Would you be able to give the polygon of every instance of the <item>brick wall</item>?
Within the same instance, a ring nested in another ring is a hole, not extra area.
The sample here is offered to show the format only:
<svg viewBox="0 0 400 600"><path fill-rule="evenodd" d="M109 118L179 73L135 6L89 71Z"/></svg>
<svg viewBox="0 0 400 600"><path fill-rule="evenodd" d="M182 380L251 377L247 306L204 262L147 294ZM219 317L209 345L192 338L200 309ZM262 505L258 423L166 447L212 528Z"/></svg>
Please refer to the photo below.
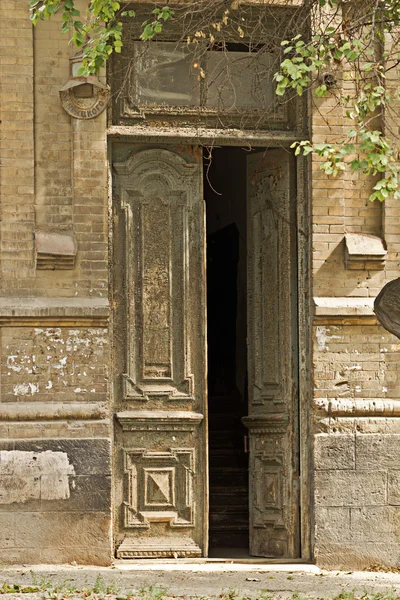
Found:
<svg viewBox="0 0 400 600"><path fill-rule="evenodd" d="M67 36L61 36L59 21L44 22L32 30L26 0L1 0L0 5L0 106L1 110L0 231L1 256L0 303L0 562L36 563L71 562L109 564L112 554L111 544L110 421L108 417L108 374L109 362L107 320L108 311L107 198L105 114L88 122L73 121L61 106L57 92L69 79L69 48ZM41 230L75 235L78 250L75 268L68 270L37 270L35 232Z"/></svg>
<svg viewBox="0 0 400 600"><path fill-rule="evenodd" d="M0 163L0 319L2 327L0 347L0 562L79 562L108 563L111 557L110 430L108 399L107 301L108 287L106 142L106 115L85 122L70 118L59 105L58 90L68 81L70 49L57 21L45 22L33 31L28 18L26 0L0 0L0 106L1 114ZM376 325L372 312L344 314L338 306L337 312L319 316L314 325L314 389L313 393L315 556L321 566L366 567L374 563L395 564L400 541L398 531L400 503L398 498L400 431L399 341ZM386 282L398 276L400 244L400 211L398 201L387 201L384 207L367 199L376 180L348 173L334 180L319 171L319 160L312 158L313 291L314 297L373 299ZM73 233L79 246L74 270L36 270L35 230ZM387 241L388 254L384 270L347 270L344 261L344 234L354 232L378 235ZM335 141L348 127L333 97L318 100L310 116L314 141ZM20 503L4 482L17 483L27 480ZM60 474L61 485L52 497L50 483ZM350 79L344 79L342 85L352 88Z"/></svg>
<svg viewBox="0 0 400 600"><path fill-rule="evenodd" d="M1 218L0 222L1 266L1 281L10 280L10 286L18 288L23 279L28 283L35 275L35 268L33 247L34 231L34 100L33 35L31 23L27 20L25 3L18 0L4 0L0 6L0 99L1 121L0 156L1 164Z"/></svg>
<svg viewBox="0 0 400 600"><path fill-rule="evenodd" d="M375 564L397 565L400 542L399 530L400 510L396 488L400 461L400 347L399 340L379 326L372 311L372 302L385 283L399 276L398 252L400 239L398 200L389 200L382 205L377 201L370 203L369 196L376 179L346 172L336 180L319 171L319 159L312 158L313 297L329 298L332 311L315 315L313 372L314 382L314 503L315 515L314 552L317 564L329 568L367 568ZM368 233L385 239L388 252L385 268L374 270L363 269L351 270L345 268L345 233ZM335 141L350 128L334 98L319 99L311 118L314 141ZM349 297L371 300L366 310L344 308ZM340 85L352 92L351 75L345 71Z"/></svg>

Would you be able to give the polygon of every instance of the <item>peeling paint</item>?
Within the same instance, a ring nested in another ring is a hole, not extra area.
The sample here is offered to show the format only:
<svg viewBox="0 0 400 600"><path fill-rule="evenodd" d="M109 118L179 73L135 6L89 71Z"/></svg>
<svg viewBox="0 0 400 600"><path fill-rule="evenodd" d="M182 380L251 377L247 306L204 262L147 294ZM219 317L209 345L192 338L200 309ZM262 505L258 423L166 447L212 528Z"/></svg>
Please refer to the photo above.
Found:
<svg viewBox="0 0 400 600"><path fill-rule="evenodd" d="M51 393L64 393L64 399L71 400L74 394L86 394L94 390L99 394L105 393L107 383L102 366L107 343L106 331L102 328L73 328L69 329L56 327L48 328L32 328L29 341L25 343L26 337L19 341L15 337L15 333L3 338L8 347L3 360L3 373L7 376L7 383L3 380L3 397L9 396L26 397L35 395L35 398L43 399ZM5 343L2 348L7 348ZM26 332L20 332L27 336Z"/></svg>
<svg viewBox="0 0 400 600"><path fill-rule="evenodd" d="M30 383L23 383L21 384L17 384L13 386L13 392L15 396L20 396L33 395L39 392L39 386L38 384Z"/></svg>
<svg viewBox="0 0 400 600"><path fill-rule="evenodd" d="M329 349L328 344L330 340L341 339L341 336L337 335L330 335L330 329L324 326L316 326L316 336L318 348L320 352L328 351Z"/></svg>

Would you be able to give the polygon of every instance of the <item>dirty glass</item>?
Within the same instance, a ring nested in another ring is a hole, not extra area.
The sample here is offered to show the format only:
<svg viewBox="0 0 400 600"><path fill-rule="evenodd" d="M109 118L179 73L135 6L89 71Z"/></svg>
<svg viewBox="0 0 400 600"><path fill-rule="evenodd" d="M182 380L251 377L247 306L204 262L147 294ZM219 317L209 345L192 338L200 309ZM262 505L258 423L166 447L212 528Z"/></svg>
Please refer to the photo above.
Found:
<svg viewBox="0 0 400 600"><path fill-rule="evenodd" d="M180 46L173 42L160 42L145 44L139 42L134 44L135 62L135 101L139 104L149 104L179 106L198 106L200 102L200 85L198 79L198 72L191 49L184 46Z"/></svg>
<svg viewBox="0 0 400 600"><path fill-rule="evenodd" d="M271 71L272 57L267 53L262 53L211 51L207 53L206 74L207 72L206 106L225 110L267 107L272 105L274 96Z"/></svg>

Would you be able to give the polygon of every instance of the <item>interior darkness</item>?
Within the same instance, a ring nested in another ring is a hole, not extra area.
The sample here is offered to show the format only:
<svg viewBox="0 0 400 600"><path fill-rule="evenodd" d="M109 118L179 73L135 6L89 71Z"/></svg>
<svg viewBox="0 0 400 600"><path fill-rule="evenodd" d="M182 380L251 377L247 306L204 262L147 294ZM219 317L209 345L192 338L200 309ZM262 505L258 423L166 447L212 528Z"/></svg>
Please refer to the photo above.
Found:
<svg viewBox="0 0 400 600"><path fill-rule="evenodd" d="M246 271L246 151L233 147L213 148L211 161L205 150L204 165L204 195L206 202L207 226L207 297L208 319L208 387L209 409L210 495L210 556L222 556L230 549L241 549L247 554L249 537L248 488L248 456L245 452L244 439L247 431L241 422L241 417L247 415Z"/></svg>

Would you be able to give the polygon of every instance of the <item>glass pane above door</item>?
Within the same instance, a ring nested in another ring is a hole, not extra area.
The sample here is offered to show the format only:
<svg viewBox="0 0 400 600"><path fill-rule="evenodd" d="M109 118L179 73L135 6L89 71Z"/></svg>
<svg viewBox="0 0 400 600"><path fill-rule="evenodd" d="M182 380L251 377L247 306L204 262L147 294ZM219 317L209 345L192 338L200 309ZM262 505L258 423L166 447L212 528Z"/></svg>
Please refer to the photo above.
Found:
<svg viewBox="0 0 400 600"><path fill-rule="evenodd" d="M198 79L198 70L193 58L193 52L186 46L172 42L166 42L146 44L137 41L134 45L135 61L134 65L135 71L135 94L137 104L180 106L200 106L200 85Z"/></svg>

